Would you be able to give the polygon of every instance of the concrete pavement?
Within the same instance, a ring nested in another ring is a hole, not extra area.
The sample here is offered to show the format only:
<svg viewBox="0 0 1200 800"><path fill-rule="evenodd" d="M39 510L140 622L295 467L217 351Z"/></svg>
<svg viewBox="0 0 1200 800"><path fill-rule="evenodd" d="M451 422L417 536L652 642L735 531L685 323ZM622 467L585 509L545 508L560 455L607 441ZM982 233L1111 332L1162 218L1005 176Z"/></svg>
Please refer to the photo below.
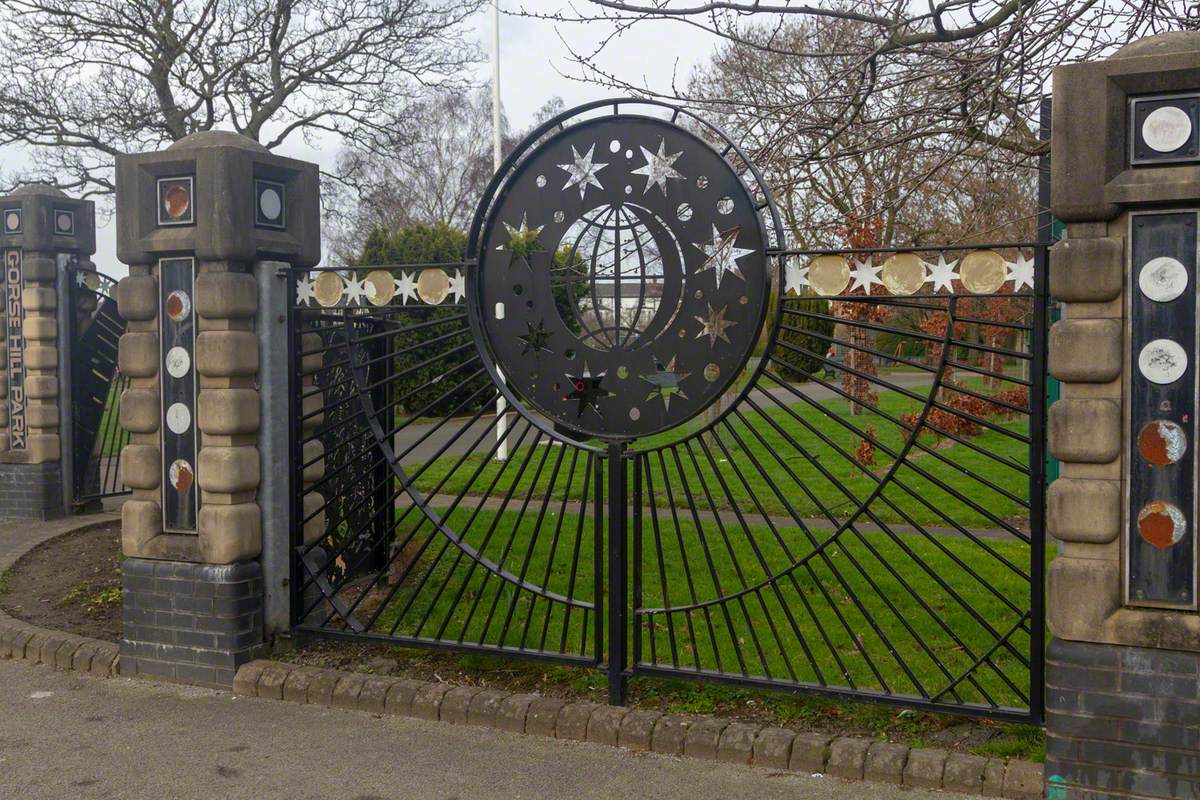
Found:
<svg viewBox="0 0 1200 800"><path fill-rule="evenodd" d="M101 680L5 660L0 669L0 798L27 800L70 798L206 800L307 800L497 800L521 798L587 800L639 799L722 800L737 798L805 800L953 800L963 795L921 791L880 784L857 783L629 751L600 745L526 736L487 729L232 696L227 693L124 679Z"/></svg>

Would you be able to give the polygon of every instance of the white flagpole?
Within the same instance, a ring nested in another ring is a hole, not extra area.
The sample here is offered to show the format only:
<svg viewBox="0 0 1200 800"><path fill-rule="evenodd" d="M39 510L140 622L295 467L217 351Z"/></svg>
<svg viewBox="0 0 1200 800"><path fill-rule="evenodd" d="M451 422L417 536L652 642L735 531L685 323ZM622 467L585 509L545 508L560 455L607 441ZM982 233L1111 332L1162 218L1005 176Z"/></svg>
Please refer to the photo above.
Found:
<svg viewBox="0 0 1200 800"><path fill-rule="evenodd" d="M493 21L492 78L492 122L493 144L493 163L494 171L499 171L502 160L501 113L500 96L500 34L499 30L500 22L499 0L492 0ZM507 437L507 402L502 394L496 401L496 413L499 418L496 431L498 446L495 459L506 462L508 456ZM503 372L497 369L500 380L504 380Z"/></svg>

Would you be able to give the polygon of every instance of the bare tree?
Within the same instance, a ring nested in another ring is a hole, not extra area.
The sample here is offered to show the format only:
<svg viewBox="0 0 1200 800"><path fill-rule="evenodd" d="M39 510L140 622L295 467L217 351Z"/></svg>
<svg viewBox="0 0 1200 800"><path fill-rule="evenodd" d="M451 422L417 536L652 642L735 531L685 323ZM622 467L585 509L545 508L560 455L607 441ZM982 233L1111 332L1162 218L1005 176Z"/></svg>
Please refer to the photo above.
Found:
<svg viewBox="0 0 1200 800"><path fill-rule="evenodd" d="M38 165L34 176L58 181L86 195L113 191L111 169L114 155L162 147L197 131L228 127L271 148L298 134L332 133L352 142L365 142L405 124L405 101L418 95L427 84L461 84L465 68L479 58L477 49L465 39L465 24L483 0L0 0L0 39L5 43L0 65L0 144L30 147Z"/></svg>
<svg viewBox="0 0 1200 800"><path fill-rule="evenodd" d="M734 133L746 142L751 159L768 168L769 180L789 201L809 204L791 209L810 231L837 223L811 225L814 209L824 208L846 219L846 194L830 177L836 173L861 183L865 172L873 184L858 196L872 198L873 213L890 214L926 182L939 179L946 163L968 161L987 169L1027 169L1047 145L1038 139L1037 109L1052 67L1061 63L1098 57L1133 39L1158 31L1198 27L1195 5L1181 0L939 0L927 4L861 0L822 4L720 0L582 0L567 11L550 14L524 13L566 24L606 25L613 31L590 52L573 52L578 77L624 92L668 98L735 120ZM630 27L652 21L704 29L721 43L712 64L696 75L676 79L669 90L633 83L602 67L601 55L612 40ZM884 242L909 232L898 232L887 220ZM892 153L882 164L874 163L875 153Z"/></svg>
<svg viewBox="0 0 1200 800"><path fill-rule="evenodd" d="M418 129L383 133L362 144L348 146L339 153L337 167L342 180L327 187L325 200L330 244L337 260L352 260L360 251L372 227L394 230L416 224L445 224L465 231L493 174L492 126L490 86L469 89L437 89L409 106L409 116L420 121ZM563 110L563 100L554 96L534 115L533 128ZM510 153L526 132L510 132L506 116L501 117L502 154Z"/></svg>

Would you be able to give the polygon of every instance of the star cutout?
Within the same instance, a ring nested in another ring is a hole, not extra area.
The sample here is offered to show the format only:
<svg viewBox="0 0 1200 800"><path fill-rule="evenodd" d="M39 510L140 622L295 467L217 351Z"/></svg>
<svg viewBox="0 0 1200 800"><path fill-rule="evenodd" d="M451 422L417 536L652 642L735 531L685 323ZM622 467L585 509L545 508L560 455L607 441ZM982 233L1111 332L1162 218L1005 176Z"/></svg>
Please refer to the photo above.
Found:
<svg viewBox="0 0 1200 800"><path fill-rule="evenodd" d="M878 278L883 266L873 266L870 258L863 261L855 261L851 270L852 283L849 289L849 293L862 286L866 295L871 295L871 286L875 284L882 285L882 280Z"/></svg>
<svg viewBox="0 0 1200 800"><path fill-rule="evenodd" d="M567 374L569 390L561 399L565 401L578 400L578 406L577 417L581 417L585 408L590 407L598 414L600 413L597 402L600 397L607 397L612 394L601 387L601 381L606 377L606 371L593 376L586 362L585 362L582 374L577 375Z"/></svg>
<svg viewBox="0 0 1200 800"><path fill-rule="evenodd" d="M406 305L409 299L416 301L418 300L417 289L417 285L412 273L405 272L401 271L398 278L394 278L394 284L396 296L400 297L402 304Z"/></svg>
<svg viewBox="0 0 1200 800"><path fill-rule="evenodd" d="M741 229L737 227L722 233L713 224L712 228L713 238L707 242L693 244L706 256L705 262L697 269L697 273L709 270L714 270L718 290L724 276L728 273L744 280L736 260L755 251L750 248L739 248L734 245Z"/></svg>
<svg viewBox="0 0 1200 800"><path fill-rule="evenodd" d="M1026 257L1024 253L1019 253L1016 262L1006 262L1006 280L1013 280L1013 291L1019 291L1023 286L1034 287L1034 263Z"/></svg>
<svg viewBox="0 0 1200 800"><path fill-rule="evenodd" d="M652 185L656 184L665 196L667 179L683 180L684 176L673 167L674 162L682 155L682 151L669 155L665 151L665 138L660 138L660 145L657 153L653 153L641 145L640 148L647 164L637 169L631 170L631 174L645 175L647 179L643 194L647 193Z"/></svg>
<svg viewBox="0 0 1200 800"><path fill-rule="evenodd" d="M785 293L790 292L796 295L800 295L802 288L809 285L808 276L809 266L800 266L799 258L794 257L790 257L786 263L785 268Z"/></svg>
<svg viewBox="0 0 1200 800"><path fill-rule="evenodd" d="M80 287L86 286L86 276L85 272L81 271L76 271L76 285Z"/></svg>
<svg viewBox="0 0 1200 800"><path fill-rule="evenodd" d="M642 379L654 387L647 396L647 400L659 397L663 399L665 411L669 411L670 396L677 394L684 399L689 399L679 385L691 374L676 372L677 356L674 356L666 367L656 360L656 372L651 375L642 375Z"/></svg>
<svg viewBox="0 0 1200 800"><path fill-rule="evenodd" d="M710 337L710 348L714 346L718 339L731 343L726 333L726 328L736 326L736 322L723 319L728 307L724 306L718 311L714 310L711 304L706 303L708 310L707 318L699 316L693 317L702 324L704 329L694 338Z"/></svg>
<svg viewBox="0 0 1200 800"><path fill-rule="evenodd" d="M348 273L345 279L345 289L346 305L352 305L356 303L361 305L363 300L368 294L368 290L365 279L359 280L355 277L354 273Z"/></svg>
<svg viewBox="0 0 1200 800"><path fill-rule="evenodd" d="M946 262L944 255L939 255L937 265L925 261L928 272L928 279L933 285L934 293L944 288L948 292L954 293L953 281L961 276L953 270L959 261Z"/></svg>
<svg viewBox="0 0 1200 800"><path fill-rule="evenodd" d="M313 282L310 277L306 275L297 281L296 287L297 291L296 305L308 305L314 299Z"/></svg>
<svg viewBox="0 0 1200 800"><path fill-rule="evenodd" d="M582 200L589 185L593 185L600 189L604 189L595 175L602 169L607 166L607 163L593 163L593 156L595 146L593 142L586 155L581 156L573 144L571 147L573 156L573 164L558 164L559 168L565 170L569 176L563 187L563 191L573 186L578 186L581 200Z"/></svg>
<svg viewBox="0 0 1200 800"><path fill-rule="evenodd" d="M524 343L521 355L539 351L551 352L548 344L553 332L547 331L544 326L544 320L539 320L536 329L531 322L526 321L528 333L517 338Z"/></svg>
<svg viewBox="0 0 1200 800"><path fill-rule="evenodd" d="M510 253L509 267L519 259L523 259L526 263L530 265L529 257L535 253L546 252L538 238L545 225L530 229L527 222L527 214L523 213L520 226L516 228L506 222L503 224L509 235L509 242L497 246L497 250L506 251Z"/></svg>
<svg viewBox="0 0 1200 800"><path fill-rule="evenodd" d="M465 296L465 278L461 270L456 270L449 283L449 291L453 296L453 302L458 304Z"/></svg>

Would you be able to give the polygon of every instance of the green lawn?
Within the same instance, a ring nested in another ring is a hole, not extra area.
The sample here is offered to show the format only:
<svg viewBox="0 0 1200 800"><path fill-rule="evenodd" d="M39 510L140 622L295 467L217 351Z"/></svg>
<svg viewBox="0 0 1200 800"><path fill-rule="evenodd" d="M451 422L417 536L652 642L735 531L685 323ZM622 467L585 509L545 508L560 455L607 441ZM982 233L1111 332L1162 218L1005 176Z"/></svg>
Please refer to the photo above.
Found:
<svg viewBox="0 0 1200 800"><path fill-rule="evenodd" d="M650 524L631 558L640 577L640 610L702 604L702 608L637 614L636 626L641 663L910 695L934 696L993 647L998 635L1010 635L1012 650L1000 646L968 680L942 699L1020 707L1029 682L1028 671L1014 653L1029 653L1029 634L1017 624L1029 604L1028 545L997 540L985 549L963 537L847 533L821 549L832 531L700 525L681 519L677 525L660 520L657 537ZM449 515L449 527L496 568L483 568L426 522L410 517L401 537L416 566L383 607L374 627L379 632L593 656L596 617L592 609L567 604L565 597L586 605L595 601L594 519L547 511L539 528L537 501L524 514L460 508Z"/></svg>
<svg viewBox="0 0 1200 800"><path fill-rule="evenodd" d="M765 513L806 518L835 517L854 511L888 474L909 433L893 421L922 409L920 400L892 390L880 393L880 414L869 412L853 417L844 398L808 403L789 394L787 405L760 402L761 412L744 403L713 436L671 447L687 430L671 431L637 442L638 451L669 446L648 456L653 505L689 507L688 488L702 508L743 509L749 514ZM869 508L868 519L929 525L993 528L1028 515L1020 501L1028 496L1028 445L1013 436L1027 436L1028 420L994 420L1001 431L985 431L962 445L926 432L902 463ZM452 495L490 485L503 466L478 454L459 464L459 457L445 457L425 466L416 485L426 492L444 481L440 493ZM853 459L868 429L873 430L876 443L873 465L867 470ZM581 498L584 478L577 475L570 485L570 497ZM535 478L529 470L516 481L518 490L525 490ZM550 478L543 472L537 489L544 489ZM966 387L979 390L978 380L967 380ZM524 454L519 448L510 459L519 462ZM923 396L929 387L919 387L910 391Z"/></svg>

